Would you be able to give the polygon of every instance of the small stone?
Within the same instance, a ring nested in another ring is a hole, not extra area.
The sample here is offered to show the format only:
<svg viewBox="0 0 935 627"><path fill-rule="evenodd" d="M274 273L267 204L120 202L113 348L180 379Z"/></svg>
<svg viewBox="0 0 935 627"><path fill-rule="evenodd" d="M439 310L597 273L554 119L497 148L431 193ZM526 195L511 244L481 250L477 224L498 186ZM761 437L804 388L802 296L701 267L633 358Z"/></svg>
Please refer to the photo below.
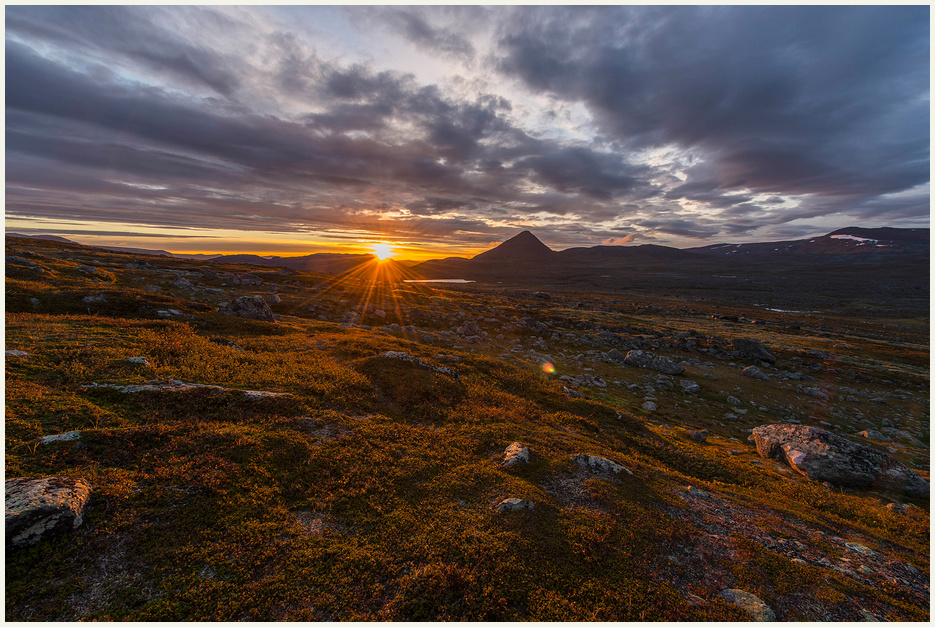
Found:
<svg viewBox="0 0 935 627"><path fill-rule="evenodd" d="M266 299L268 303L273 304L277 304L281 303L281 299L278 294L273 293L275 294L268 295Z"/></svg>
<svg viewBox="0 0 935 627"><path fill-rule="evenodd" d="M768 381L770 380L769 376L763 372L758 367L754 366L749 366L742 371L741 375L761 380Z"/></svg>
<svg viewBox="0 0 935 627"><path fill-rule="evenodd" d="M649 412L654 411L658 409L658 405L651 401L647 401L643 403L642 408L645 411Z"/></svg>
<svg viewBox="0 0 935 627"><path fill-rule="evenodd" d="M685 393L698 393L701 389L700 385L692 381L685 379L679 380L679 385Z"/></svg>
<svg viewBox="0 0 935 627"><path fill-rule="evenodd" d="M95 304L106 303L108 298L103 294L95 294L93 295L89 295L82 298L82 304Z"/></svg>
<svg viewBox="0 0 935 627"><path fill-rule="evenodd" d="M24 358L29 356L28 352L17 350L5 350L5 356L11 356Z"/></svg>
<svg viewBox="0 0 935 627"><path fill-rule="evenodd" d="M38 442L44 444L59 441L68 441L80 439L81 431L71 431L65 433L53 435L45 436L38 438Z"/></svg>
<svg viewBox="0 0 935 627"><path fill-rule="evenodd" d="M708 434L707 430L688 430L687 433L688 438L694 441L699 442L705 442Z"/></svg>
<svg viewBox="0 0 935 627"><path fill-rule="evenodd" d="M727 589L720 592L719 596L747 612L751 617L755 621L761 622L774 621L776 618L773 610L754 594L738 589Z"/></svg>
<svg viewBox="0 0 935 627"><path fill-rule="evenodd" d="M504 459L501 465L502 467L507 468L517 464L528 464L529 462L530 452L528 447L524 447L518 442L514 442L505 449L504 454Z"/></svg>
<svg viewBox="0 0 935 627"><path fill-rule="evenodd" d="M148 362L147 358L143 356L133 356L125 359L124 361L135 364L140 365L146 366L148 367L152 365Z"/></svg>
<svg viewBox="0 0 935 627"><path fill-rule="evenodd" d="M189 291L195 291L196 287L191 282L184 278L178 276L172 283L172 287Z"/></svg>
<svg viewBox="0 0 935 627"><path fill-rule="evenodd" d="M507 498L500 502L496 507L496 511L500 513L506 513L528 509L530 510L534 509L534 503L530 501L526 501L518 498Z"/></svg>

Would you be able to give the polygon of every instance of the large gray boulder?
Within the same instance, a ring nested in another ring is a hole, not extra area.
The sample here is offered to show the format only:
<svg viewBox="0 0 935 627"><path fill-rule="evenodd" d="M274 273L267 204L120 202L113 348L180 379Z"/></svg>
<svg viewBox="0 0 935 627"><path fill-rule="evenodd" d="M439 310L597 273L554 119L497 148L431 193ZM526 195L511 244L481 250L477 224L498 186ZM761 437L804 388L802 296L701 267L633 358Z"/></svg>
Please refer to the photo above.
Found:
<svg viewBox="0 0 935 627"><path fill-rule="evenodd" d="M733 338L731 345L733 350L738 352L742 358L754 360L760 360L772 363L776 363L776 357L757 340L750 338Z"/></svg>
<svg viewBox="0 0 935 627"><path fill-rule="evenodd" d="M685 369L677 362L670 358L639 350L630 350L624 360L627 365L655 370L670 375L678 375L683 373Z"/></svg>
<svg viewBox="0 0 935 627"><path fill-rule="evenodd" d="M6 542L9 547L27 547L45 538L79 528L83 521L83 513L92 490L91 486L86 480L67 477L47 477L38 479L24 478L7 479L5 483L5 518Z"/></svg>
<svg viewBox="0 0 935 627"><path fill-rule="evenodd" d="M220 310L223 313L250 319L274 322L273 312L262 296L255 295L237 297L231 302L229 306Z"/></svg>
<svg viewBox="0 0 935 627"><path fill-rule="evenodd" d="M843 437L822 429L805 425L773 424L756 427L749 438L755 442L759 455L765 458L774 458L785 462L796 471L814 480L847 487L871 487L885 492L906 494L912 496L928 496L929 484L912 470L902 464L888 453L855 443Z"/></svg>

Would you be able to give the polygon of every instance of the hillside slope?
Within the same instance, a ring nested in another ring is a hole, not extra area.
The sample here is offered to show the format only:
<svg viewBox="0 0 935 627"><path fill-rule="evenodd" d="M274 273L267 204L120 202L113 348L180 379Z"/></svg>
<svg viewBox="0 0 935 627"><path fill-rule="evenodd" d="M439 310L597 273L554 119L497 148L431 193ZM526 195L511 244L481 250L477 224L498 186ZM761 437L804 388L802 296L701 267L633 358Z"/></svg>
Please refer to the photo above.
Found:
<svg viewBox="0 0 935 627"><path fill-rule="evenodd" d="M628 301L582 290L548 294L467 286L445 289L402 283L379 268L338 277L252 266L111 253L64 243L7 238L6 350L6 478L73 477L93 487L81 527L26 548L6 548L5 613L8 620L214 620L735 621L752 616L734 602L740 590L761 600L779 621L929 620L929 500L871 488L828 487L758 454L746 436L761 423L815 423L877 448L928 478L928 321L802 314L680 301L665 294ZM670 359L685 371L672 375L626 363L620 358L635 350ZM258 295L270 305L271 322L230 315L237 300ZM773 352L775 362L753 362L736 349L743 337L756 338ZM515 448L528 448L527 463L503 464ZM742 370L756 363L768 380L749 378Z"/></svg>

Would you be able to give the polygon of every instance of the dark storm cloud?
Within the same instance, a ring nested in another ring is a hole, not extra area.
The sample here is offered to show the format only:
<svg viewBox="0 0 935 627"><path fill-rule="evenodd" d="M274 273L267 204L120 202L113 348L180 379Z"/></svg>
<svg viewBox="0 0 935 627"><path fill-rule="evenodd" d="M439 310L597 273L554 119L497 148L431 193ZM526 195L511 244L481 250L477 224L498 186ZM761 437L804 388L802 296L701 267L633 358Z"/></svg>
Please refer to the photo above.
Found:
<svg viewBox="0 0 935 627"><path fill-rule="evenodd" d="M502 26L498 68L523 80L529 87L565 100L584 102L609 137L634 145L674 144L701 149L716 162L719 188L797 194L877 195L910 188L928 181L928 151L929 9L921 7L673 7L523 8Z"/></svg>

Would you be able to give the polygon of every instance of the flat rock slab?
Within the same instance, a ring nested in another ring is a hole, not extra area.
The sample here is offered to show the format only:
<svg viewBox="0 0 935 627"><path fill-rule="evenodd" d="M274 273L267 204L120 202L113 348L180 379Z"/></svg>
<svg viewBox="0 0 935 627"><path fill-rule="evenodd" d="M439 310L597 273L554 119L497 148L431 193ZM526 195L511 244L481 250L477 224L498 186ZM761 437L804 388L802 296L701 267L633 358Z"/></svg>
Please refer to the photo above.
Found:
<svg viewBox="0 0 935 627"><path fill-rule="evenodd" d="M927 482L888 453L855 443L843 437L819 428L803 425L773 424L756 427L749 438L754 441L761 458L773 458L785 462L796 471L814 480L847 487L872 487L884 492L901 493L916 496L928 496L930 490Z"/></svg>
<svg viewBox="0 0 935 627"><path fill-rule="evenodd" d="M607 472L616 474L623 471L629 475L634 475L631 471L623 466L605 458L584 454L576 454L570 459L580 466L593 470L601 472Z"/></svg>
<svg viewBox="0 0 935 627"><path fill-rule="evenodd" d="M771 608L763 602L760 598L753 594L739 589L728 589L720 591L719 595L723 599L739 607L748 613L754 621L764 622L776 620L775 614Z"/></svg>
<svg viewBox="0 0 935 627"><path fill-rule="evenodd" d="M429 370L451 377L456 381L460 381L460 376L457 371L451 368L434 366L419 358L401 351L388 351L378 355L381 357L405 361L413 364L421 368Z"/></svg>
<svg viewBox="0 0 935 627"><path fill-rule="evenodd" d="M69 432L46 436L38 438L38 442L45 444L58 441L68 441L80 439L81 433L80 431L71 431Z"/></svg>
<svg viewBox="0 0 935 627"><path fill-rule="evenodd" d="M172 379L163 381L149 381L143 384L131 384L125 385L102 383L94 383L83 385L84 389L105 388L114 389L124 393L155 392L185 392L205 388L231 392L239 392L248 398L255 399L293 395L287 392L279 392L248 390L239 390L213 385L190 383Z"/></svg>
<svg viewBox="0 0 935 627"><path fill-rule="evenodd" d="M83 512L92 491L91 484L84 480L67 477L47 477L38 479L18 478L7 479L5 483L5 524L7 545L14 547L26 547L52 536L79 528L83 521Z"/></svg>
<svg viewBox="0 0 935 627"><path fill-rule="evenodd" d="M530 452L528 447L524 447L518 442L514 442L505 449L504 454L504 459L501 465L502 467L507 468L517 464L529 464Z"/></svg>

